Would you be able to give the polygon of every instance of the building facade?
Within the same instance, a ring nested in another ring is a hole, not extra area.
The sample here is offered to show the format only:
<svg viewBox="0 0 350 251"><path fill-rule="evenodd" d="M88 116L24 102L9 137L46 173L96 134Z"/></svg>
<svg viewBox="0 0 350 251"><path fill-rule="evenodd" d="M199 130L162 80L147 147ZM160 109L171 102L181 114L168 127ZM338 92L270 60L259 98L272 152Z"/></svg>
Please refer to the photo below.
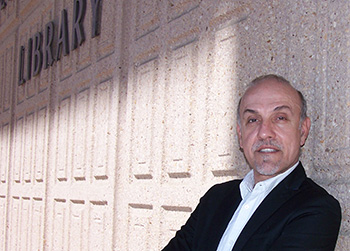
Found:
<svg viewBox="0 0 350 251"><path fill-rule="evenodd" d="M170 239L189 216L205 191L213 184L244 176L249 169L238 146L235 132L237 103L248 82L260 75L270 73L283 75L305 94L312 123L311 133L303 151L301 158L309 176L326 189L340 201L343 213L343 220L336 250L350 250L349 196L350 160L350 64L350 4L344 0L329 1L221 0L44 0L1 0L0 5L0 215L0 250L160 250Z"/></svg>

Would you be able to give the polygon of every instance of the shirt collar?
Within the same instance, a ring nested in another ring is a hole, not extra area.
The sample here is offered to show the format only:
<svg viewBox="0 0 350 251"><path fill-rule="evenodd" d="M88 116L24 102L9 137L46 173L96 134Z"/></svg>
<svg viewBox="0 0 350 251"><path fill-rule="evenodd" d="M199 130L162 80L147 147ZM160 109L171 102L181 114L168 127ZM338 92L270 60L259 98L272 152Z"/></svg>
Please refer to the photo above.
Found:
<svg viewBox="0 0 350 251"><path fill-rule="evenodd" d="M266 180L258 182L254 187L255 182L254 179L253 170L252 170L245 176L243 180L240 184L240 190L242 198L243 199L245 199L247 195L253 191L253 189L258 189L267 194L276 186L286 177L296 168L299 163L299 161L294 165L288 169L284 172Z"/></svg>

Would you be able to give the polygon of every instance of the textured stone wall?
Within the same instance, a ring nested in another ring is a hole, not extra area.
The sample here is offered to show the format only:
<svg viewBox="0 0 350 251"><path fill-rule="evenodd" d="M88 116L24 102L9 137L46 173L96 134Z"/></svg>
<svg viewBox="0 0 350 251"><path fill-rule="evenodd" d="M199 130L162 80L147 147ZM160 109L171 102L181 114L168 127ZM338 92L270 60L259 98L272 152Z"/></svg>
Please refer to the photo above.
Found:
<svg viewBox="0 0 350 251"><path fill-rule="evenodd" d="M302 159L309 175L339 200L343 211L343 220L337 250L350 250L349 226L350 122L350 85L349 56L350 4L344 0L331 1L193 0L154 0L102 1L100 35L91 38L92 2L86 1L86 13L83 23L86 40L77 48L22 84L18 86L20 47L28 48L28 41L38 32L42 32L48 22L53 21L55 28L55 40L59 37L62 10L67 9L69 38L72 34L74 0L6 0L7 5L0 11L0 215L0 250L161 250L194 209L201 195L213 184L244 176L248 168L238 147L235 132L235 109L247 83L258 75L270 73L282 74L306 95L312 124L311 134L303 151Z"/></svg>

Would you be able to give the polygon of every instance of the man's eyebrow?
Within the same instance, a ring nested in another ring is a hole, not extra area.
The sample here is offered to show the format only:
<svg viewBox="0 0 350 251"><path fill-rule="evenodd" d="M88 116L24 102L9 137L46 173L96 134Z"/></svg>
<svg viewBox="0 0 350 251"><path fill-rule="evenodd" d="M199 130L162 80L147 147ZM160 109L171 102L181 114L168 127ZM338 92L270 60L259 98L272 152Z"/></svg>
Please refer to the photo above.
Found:
<svg viewBox="0 0 350 251"><path fill-rule="evenodd" d="M278 111L282 110L287 109L291 111L293 110L287 105L282 105L280 106L275 107L273 111ZM255 110L247 108L247 110L246 108L243 112L243 115L247 113L257 114L259 113Z"/></svg>
<svg viewBox="0 0 350 251"><path fill-rule="evenodd" d="M278 106L274 108L274 111L279 111L285 109L287 109L291 111L292 110L289 106L285 105L281 105L283 106Z"/></svg>
<svg viewBox="0 0 350 251"><path fill-rule="evenodd" d="M257 114L258 112L252 109L247 109L249 108L245 109L243 112L243 116L245 113L250 113Z"/></svg>

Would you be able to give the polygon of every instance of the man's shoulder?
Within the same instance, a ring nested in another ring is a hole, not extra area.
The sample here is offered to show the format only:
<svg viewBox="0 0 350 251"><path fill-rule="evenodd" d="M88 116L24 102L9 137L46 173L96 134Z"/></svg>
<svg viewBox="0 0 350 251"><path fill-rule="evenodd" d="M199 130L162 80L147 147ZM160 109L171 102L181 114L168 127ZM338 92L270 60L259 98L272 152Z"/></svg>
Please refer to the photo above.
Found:
<svg viewBox="0 0 350 251"><path fill-rule="evenodd" d="M332 196L327 190L310 178L306 178L304 182L302 183L302 187L301 187L305 194L306 193L307 193L311 201L313 198L314 200L321 199L325 199L331 202L335 203L339 204L338 203L337 199Z"/></svg>
<svg viewBox="0 0 350 251"><path fill-rule="evenodd" d="M237 180L239 179L235 180L233 180L221 183L216 184L211 187L205 194L203 197L205 198L212 197L217 198L221 197L225 197L236 192L239 188L239 184L240 184L242 180L241 179Z"/></svg>
<svg viewBox="0 0 350 251"><path fill-rule="evenodd" d="M310 178L305 176L305 177L298 187L289 187L288 189L293 195L289 201L289 205L295 205L295 214L303 213L307 210L314 212L315 210L323 213L332 212L332 214L336 213L340 216L340 205L337 199L331 195L328 191L316 182Z"/></svg>
<svg viewBox="0 0 350 251"><path fill-rule="evenodd" d="M233 188L238 187L239 185L242 181L242 179L234 179L236 180L232 180L221 183L216 184L212 186L209 190L209 191L212 190L229 190Z"/></svg>
<svg viewBox="0 0 350 251"><path fill-rule="evenodd" d="M320 198L325 198L325 197L331 200L336 200L333 196L328 193L328 191L312 179L306 175L305 170L302 164L300 163L294 171L286 178L285 182L280 182L285 184L288 188L294 190L299 191L299 196L307 196L309 201L310 200Z"/></svg>

